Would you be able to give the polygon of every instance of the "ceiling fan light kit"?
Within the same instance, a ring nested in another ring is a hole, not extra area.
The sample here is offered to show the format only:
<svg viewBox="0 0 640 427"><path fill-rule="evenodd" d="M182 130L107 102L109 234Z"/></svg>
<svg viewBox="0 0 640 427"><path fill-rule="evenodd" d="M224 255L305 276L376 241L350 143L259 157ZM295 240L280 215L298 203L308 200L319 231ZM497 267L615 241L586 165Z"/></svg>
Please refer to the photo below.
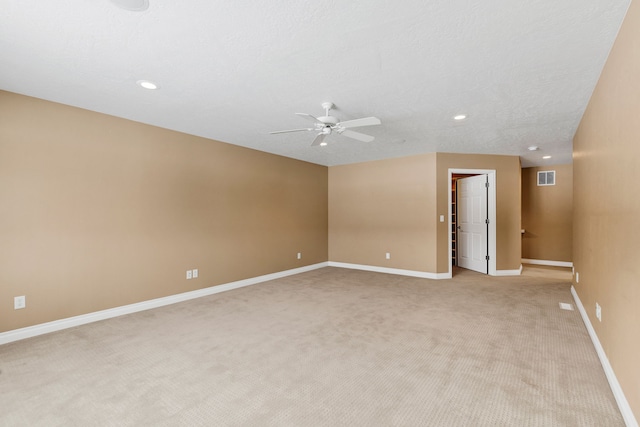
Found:
<svg viewBox="0 0 640 427"><path fill-rule="evenodd" d="M317 131L316 136L311 145L314 146L325 146L328 144L323 140L334 131L341 135L364 142L370 142L374 140L373 136L349 130L348 128L377 125L381 124L380 118L372 117L350 120L342 122L334 116L330 116L330 110L335 107L333 103L329 102L325 102L320 105L325 111L325 116L315 117L306 113L295 113L299 116L314 123L314 127L310 128L294 129L269 132L274 134L308 131Z"/></svg>

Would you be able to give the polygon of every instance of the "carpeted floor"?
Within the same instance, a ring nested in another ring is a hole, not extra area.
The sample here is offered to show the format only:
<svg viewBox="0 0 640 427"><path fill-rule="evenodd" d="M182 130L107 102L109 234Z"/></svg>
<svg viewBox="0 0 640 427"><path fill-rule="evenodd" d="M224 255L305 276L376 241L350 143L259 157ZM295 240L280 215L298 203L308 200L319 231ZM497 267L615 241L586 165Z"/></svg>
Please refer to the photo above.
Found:
<svg viewBox="0 0 640 427"><path fill-rule="evenodd" d="M0 346L0 426L498 426L620 426L624 424L578 310L560 310L559 302L572 303L569 271L528 267L520 277L491 277L457 268L454 279L439 281L336 268L325 268L294 276Z"/></svg>

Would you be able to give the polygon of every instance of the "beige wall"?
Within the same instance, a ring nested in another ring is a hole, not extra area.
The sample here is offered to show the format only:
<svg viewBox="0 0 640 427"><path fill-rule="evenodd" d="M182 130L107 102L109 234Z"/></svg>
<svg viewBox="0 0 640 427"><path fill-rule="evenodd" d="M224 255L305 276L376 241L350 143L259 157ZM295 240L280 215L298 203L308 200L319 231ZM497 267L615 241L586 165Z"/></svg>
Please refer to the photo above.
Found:
<svg viewBox="0 0 640 427"><path fill-rule="evenodd" d="M521 169L519 157L514 156L484 155L437 153L437 207L438 214L447 214L448 204L448 196L451 187L448 177L448 170L453 168L458 169L479 169L496 170L496 270L516 270L520 268L521 262L521 228L520 224L521 214ZM446 272L451 261L451 255L448 249L449 232L447 223L438 223L438 272Z"/></svg>
<svg viewBox="0 0 640 427"><path fill-rule="evenodd" d="M522 240L522 257L526 259L572 262L573 230L573 169L572 164L555 166L522 168L522 228L526 230ZM537 171L555 170L556 184L552 186L537 186Z"/></svg>
<svg viewBox="0 0 640 427"><path fill-rule="evenodd" d="M633 1L574 139L574 240L573 251L574 265L580 281L574 285L637 420L640 419L640 227L635 222L640 216L640 117L640 2ZM595 318L595 302L602 306L602 323Z"/></svg>
<svg viewBox="0 0 640 427"><path fill-rule="evenodd" d="M518 269L520 254L512 246L514 230L519 234L519 192L510 187L520 179L518 157L432 154L328 168L6 92L0 94L0 263L0 332L324 261L335 261L438 273L448 272L448 226L437 218L447 214L448 168L496 169L498 184L498 269ZM27 295L27 309L13 311L13 296ZM184 271L198 267L200 278L186 281ZM303 260L296 260L295 253L303 252Z"/></svg>
<svg viewBox="0 0 640 427"><path fill-rule="evenodd" d="M422 155L339 166L329 167L329 261L431 272L436 272L436 205L435 154ZM385 259L385 252L391 253L391 259Z"/></svg>
<svg viewBox="0 0 640 427"><path fill-rule="evenodd" d="M329 261L413 270L434 273L448 273L450 261L448 221L440 223L438 219L439 215L448 216L448 196L450 187L448 168L485 169L495 169L497 182L497 269L502 270L517 270L520 266L521 243L520 230L520 158L512 156L469 155L438 153L332 167L329 171ZM391 260L385 260L385 252L391 252Z"/></svg>
<svg viewBox="0 0 640 427"><path fill-rule="evenodd" d="M327 168L57 104L0 91L0 299L0 332L219 284L328 261ZM26 295L27 309L13 310L13 297ZM185 270L199 268L200 278L186 281ZM303 252L302 260L296 260L296 252Z"/></svg>

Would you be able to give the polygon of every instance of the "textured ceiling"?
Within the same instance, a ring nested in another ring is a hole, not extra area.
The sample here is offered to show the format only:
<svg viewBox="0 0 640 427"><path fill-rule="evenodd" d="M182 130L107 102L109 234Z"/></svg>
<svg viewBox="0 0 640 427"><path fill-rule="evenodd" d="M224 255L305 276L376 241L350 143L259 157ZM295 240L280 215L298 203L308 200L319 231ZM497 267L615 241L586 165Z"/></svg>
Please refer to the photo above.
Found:
<svg viewBox="0 0 640 427"><path fill-rule="evenodd" d="M524 166L571 162L572 139L628 7L630 0L531 0L526 2L451 0L341 0L305 2L288 0L252 1L193 0L189 1L149 0L149 8L141 12L124 11L107 0L0 0L0 89L15 92L327 166L431 152L451 152L520 155ZM311 147L313 132L270 135L269 131L305 127L309 124L293 113L300 112L321 116L323 100L335 103L334 115L344 120L376 115L383 125L356 129L376 137L374 142L366 143L333 134L327 147ZM161 89L151 92L135 85L142 78L158 83ZM451 118L460 112L469 116L459 123ZM527 146L538 145L541 150L531 153Z"/></svg>

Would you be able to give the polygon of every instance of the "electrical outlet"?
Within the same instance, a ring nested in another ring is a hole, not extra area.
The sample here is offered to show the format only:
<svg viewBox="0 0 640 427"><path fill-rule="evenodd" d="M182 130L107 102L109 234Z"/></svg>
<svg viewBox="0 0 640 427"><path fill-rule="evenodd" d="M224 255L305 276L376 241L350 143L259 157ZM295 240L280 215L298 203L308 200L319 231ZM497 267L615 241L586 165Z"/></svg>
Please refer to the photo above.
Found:
<svg viewBox="0 0 640 427"><path fill-rule="evenodd" d="M579 283L579 274L580 273L576 272L576 283Z"/></svg>
<svg viewBox="0 0 640 427"><path fill-rule="evenodd" d="M192 278L198 278L198 269L193 269L192 272Z"/></svg>
<svg viewBox="0 0 640 427"><path fill-rule="evenodd" d="M301 259L301 254L299 251L297 254L297 259Z"/></svg>
<svg viewBox="0 0 640 427"><path fill-rule="evenodd" d="M186 279L188 280L192 279L193 275L192 270L187 270L186 273Z"/></svg>
<svg viewBox="0 0 640 427"><path fill-rule="evenodd" d="M444 222L445 221L445 217L444 215L440 215L440 222Z"/></svg>
<svg viewBox="0 0 640 427"><path fill-rule="evenodd" d="M15 310L20 309L22 309L26 307L26 296L16 296L18 297L14 297L14 308Z"/></svg>
<svg viewBox="0 0 640 427"><path fill-rule="evenodd" d="M597 319L601 322L602 320L601 307L596 301L596 315Z"/></svg>
<svg viewBox="0 0 640 427"><path fill-rule="evenodd" d="M387 252L386 255L386 259L390 259L390 253Z"/></svg>

